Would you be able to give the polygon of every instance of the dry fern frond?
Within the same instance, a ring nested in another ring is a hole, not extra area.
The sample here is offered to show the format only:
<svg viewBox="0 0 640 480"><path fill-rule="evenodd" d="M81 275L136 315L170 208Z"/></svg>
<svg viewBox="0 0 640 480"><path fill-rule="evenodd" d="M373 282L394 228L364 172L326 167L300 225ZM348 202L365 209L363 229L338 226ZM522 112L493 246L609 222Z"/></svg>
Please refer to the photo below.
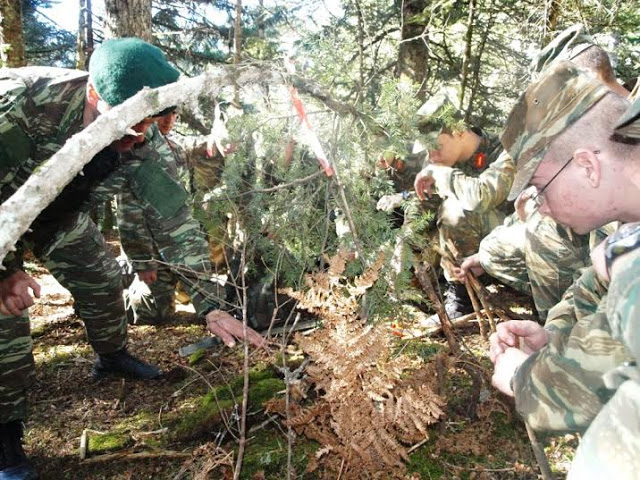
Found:
<svg viewBox="0 0 640 480"><path fill-rule="evenodd" d="M289 423L298 433L320 442L322 454L310 462L310 468L315 469L320 465L329 471L342 471L343 478L400 477L405 473L404 463L408 458L408 445L428 438L428 427L442 416L445 402L432 391L433 380L425 378L424 370L428 370L430 377L435 376L431 367L425 369L421 363L392 355L392 341L386 329L375 325L363 324L358 317L360 297L377 281L385 256L379 255L374 265L352 282L343 276L347 255L342 252L329 260L329 272L307 276L305 283L309 287L304 293L287 290L286 293L299 301L302 307L322 317L324 327L309 336L295 336L299 346L311 359L304 379L317 392L315 402L309 407L296 409ZM420 379L412 379L414 371Z"/></svg>

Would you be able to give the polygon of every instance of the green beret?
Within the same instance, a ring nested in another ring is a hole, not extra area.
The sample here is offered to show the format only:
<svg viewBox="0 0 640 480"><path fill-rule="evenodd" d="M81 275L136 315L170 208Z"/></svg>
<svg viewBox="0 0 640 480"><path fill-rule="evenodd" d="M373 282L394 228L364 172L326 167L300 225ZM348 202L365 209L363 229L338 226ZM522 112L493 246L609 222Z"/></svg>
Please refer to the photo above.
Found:
<svg viewBox="0 0 640 480"><path fill-rule="evenodd" d="M544 47L535 59L531 63L530 70L533 76L537 75L554 63L558 61L571 60L590 47L596 45L592 38L586 33L583 24L577 24L559 33L551 42Z"/></svg>
<svg viewBox="0 0 640 480"><path fill-rule="evenodd" d="M516 163L516 174L508 200L514 200L521 191L525 189L547 152L551 143L588 111L610 91L606 86L585 73L568 61L558 63L546 70L538 80L530 84L514 106L506 122L506 126L500 138L503 146Z"/></svg>
<svg viewBox="0 0 640 480"><path fill-rule="evenodd" d="M156 88L176 81L180 75L178 70L169 64L162 50L138 38L118 38L105 41L95 51L91 57L89 71L91 80L99 96L110 106L116 106L133 96L145 87Z"/></svg>
<svg viewBox="0 0 640 480"><path fill-rule="evenodd" d="M615 128L615 133L627 137L640 139L640 94L617 122Z"/></svg>

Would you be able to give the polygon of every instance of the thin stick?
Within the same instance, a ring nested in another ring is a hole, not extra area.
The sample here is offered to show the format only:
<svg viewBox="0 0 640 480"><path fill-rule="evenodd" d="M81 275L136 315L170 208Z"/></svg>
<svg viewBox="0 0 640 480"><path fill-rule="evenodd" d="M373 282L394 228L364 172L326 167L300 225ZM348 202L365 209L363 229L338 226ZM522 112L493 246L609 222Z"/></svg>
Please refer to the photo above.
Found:
<svg viewBox="0 0 640 480"><path fill-rule="evenodd" d="M540 469L543 480L553 480L553 477L549 463L543 448L538 439L534 430L530 427L529 423L525 421L525 425L530 442L539 467Z"/></svg>
<svg viewBox="0 0 640 480"><path fill-rule="evenodd" d="M253 194L262 193L270 193L302 184L309 182L320 176L324 175L324 171L320 170L319 171L305 177L297 179L287 183L268 188L258 189L252 190L245 192L239 194L233 197L239 197ZM208 202L218 201L218 199L213 199L202 203L210 203Z"/></svg>
<svg viewBox="0 0 640 480"><path fill-rule="evenodd" d="M476 317L477 318L481 336L483 340L487 340L487 335L484 323L484 318L481 312L481 310L476 293L470 283L471 282L466 282L465 287L471 300Z"/></svg>
<svg viewBox="0 0 640 480"><path fill-rule="evenodd" d="M249 343L247 340L247 293L245 272L246 250L246 243L243 243L243 247L241 253L241 266L240 270L241 274L242 292L242 310L243 332L244 347L243 352L243 374L244 378L240 425L240 435L237 460L234 475L234 480L238 480L240 476L245 447L247 442L246 435L247 414L249 390Z"/></svg>
<svg viewBox="0 0 640 480"><path fill-rule="evenodd" d="M415 265L415 273L424 290L426 291L431 301L434 305L450 349L453 354L457 356L459 354L460 350L452 330L452 324L445 310L442 302L438 296L429 277L428 270L430 267L423 263Z"/></svg>

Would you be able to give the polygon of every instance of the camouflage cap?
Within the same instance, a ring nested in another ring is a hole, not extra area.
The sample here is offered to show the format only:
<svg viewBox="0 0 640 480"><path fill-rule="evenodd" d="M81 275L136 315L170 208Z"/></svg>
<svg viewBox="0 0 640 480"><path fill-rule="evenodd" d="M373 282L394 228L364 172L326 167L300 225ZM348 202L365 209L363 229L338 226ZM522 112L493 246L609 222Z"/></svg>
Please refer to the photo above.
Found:
<svg viewBox="0 0 640 480"><path fill-rule="evenodd" d="M427 134L420 139L423 143L430 144L432 147L437 141L437 136L443 131L462 131L468 129L464 121L464 113L458 108L457 91L454 87L444 87L434 95L421 106L416 113L418 126L421 131Z"/></svg>
<svg viewBox="0 0 640 480"><path fill-rule="evenodd" d="M584 25L577 24L559 33L551 42L546 45L532 62L530 66L531 75L534 78L555 62L560 61L573 59L588 48L595 45L592 37L586 34Z"/></svg>
<svg viewBox="0 0 640 480"><path fill-rule="evenodd" d="M640 139L640 97L639 95L627 110L617 122L615 128L615 133L627 137Z"/></svg>
<svg viewBox="0 0 640 480"><path fill-rule="evenodd" d="M553 66L536 81L532 83L520 97L508 117L505 129L500 138L503 146L516 163L516 174L508 200L514 200L527 185L546 153L552 141L576 121L609 92L607 87L583 72L570 62L564 61Z"/></svg>
<svg viewBox="0 0 640 480"><path fill-rule="evenodd" d="M180 72L169 63L161 49L138 38L118 38L105 41L94 52L90 60L89 72L91 81L100 97L110 106L116 106L133 96L145 87L156 88L177 81Z"/></svg>

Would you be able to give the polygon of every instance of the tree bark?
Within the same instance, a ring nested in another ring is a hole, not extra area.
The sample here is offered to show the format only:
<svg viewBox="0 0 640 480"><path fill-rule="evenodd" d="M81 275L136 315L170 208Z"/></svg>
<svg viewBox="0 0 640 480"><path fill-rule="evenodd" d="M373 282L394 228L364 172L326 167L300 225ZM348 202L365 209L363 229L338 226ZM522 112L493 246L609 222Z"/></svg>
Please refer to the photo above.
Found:
<svg viewBox="0 0 640 480"><path fill-rule="evenodd" d="M404 0L401 15L402 24L401 33L401 42L399 46L396 69L396 78L407 77L414 82L421 86L417 96L424 101L425 93L425 81L427 77L428 59L428 38L426 34L428 30L428 25L418 24L410 21L412 17L423 12L429 4L429 0Z"/></svg>
<svg viewBox="0 0 640 480"><path fill-rule="evenodd" d="M2 61L2 66L11 67L21 67L26 65L25 49L22 25L22 12L20 0L0 0L0 58Z"/></svg>
<svg viewBox="0 0 640 480"><path fill-rule="evenodd" d="M152 32L152 17L151 10L152 4L151 0L105 0L105 38L132 37L137 37L149 42L153 41Z"/></svg>

